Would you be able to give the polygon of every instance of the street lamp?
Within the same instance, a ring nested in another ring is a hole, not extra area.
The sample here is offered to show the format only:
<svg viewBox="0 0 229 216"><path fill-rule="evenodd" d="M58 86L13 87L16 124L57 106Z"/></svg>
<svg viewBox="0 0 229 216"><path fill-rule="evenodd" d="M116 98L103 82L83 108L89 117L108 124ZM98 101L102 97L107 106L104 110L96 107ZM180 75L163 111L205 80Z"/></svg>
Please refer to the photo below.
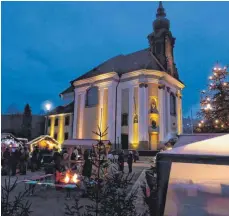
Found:
<svg viewBox="0 0 229 216"><path fill-rule="evenodd" d="M50 111L52 106L51 103L50 104L49 102L45 104L45 109L48 113Z"/></svg>
<svg viewBox="0 0 229 216"><path fill-rule="evenodd" d="M48 114L52 107L52 104L49 102L45 102L44 105L44 109L46 114L45 117L45 129L44 134L47 134L47 130L48 118Z"/></svg>

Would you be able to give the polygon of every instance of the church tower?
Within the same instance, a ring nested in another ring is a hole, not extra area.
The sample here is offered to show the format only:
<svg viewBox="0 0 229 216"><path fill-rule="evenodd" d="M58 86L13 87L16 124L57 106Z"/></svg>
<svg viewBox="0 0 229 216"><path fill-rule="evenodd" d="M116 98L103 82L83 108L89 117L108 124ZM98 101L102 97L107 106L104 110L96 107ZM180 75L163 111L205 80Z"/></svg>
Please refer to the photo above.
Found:
<svg viewBox="0 0 229 216"><path fill-rule="evenodd" d="M156 18L153 23L153 33L152 33L148 35L148 39L150 47L152 53L159 61L165 69L167 73L174 77L174 78L179 79L179 78L175 62L174 61L174 55L173 51L175 43L175 39L172 35L171 31L170 30L170 22L166 17L165 9L164 9L161 1L160 0L158 10L157 8Z"/></svg>

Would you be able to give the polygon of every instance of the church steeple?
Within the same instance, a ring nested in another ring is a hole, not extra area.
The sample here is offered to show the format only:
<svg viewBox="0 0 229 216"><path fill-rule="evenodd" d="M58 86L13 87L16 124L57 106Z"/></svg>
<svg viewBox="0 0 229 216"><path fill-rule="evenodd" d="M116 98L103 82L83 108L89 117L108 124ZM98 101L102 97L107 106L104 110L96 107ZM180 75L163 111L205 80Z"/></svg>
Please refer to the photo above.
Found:
<svg viewBox="0 0 229 216"><path fill-rule="evenodd" d="M169 30L170 26L170 22L166 17L165 9L164 8L161 1L159 2L159 6L157 10L156 17L156 18L153 23L153 27L154 31L157 31L161 29L165 29Z"/></svg>
<svg viewBox="0 0 229 216"><path fill-rule="evenodd" d="M175 42L175 38L173 37L171 32L170 29L170 22L166 17L165 9L164 8L161 1L160 0L157 10L156 14L156 18L153 22L153 31L148 37L149 42L151 51L154 55L156 57L166 70L166 72L175 77L176 78L178 78L178 75L176 67L174 61L173 50Z"/></svg>
<svg viewBox="0 0 229 216"><path fill-rule="evenodd" d="M159 1L159 7L158 7L156 16L157 18L160 17L166 17L166 14L162 4L162 1Z"/></svg>

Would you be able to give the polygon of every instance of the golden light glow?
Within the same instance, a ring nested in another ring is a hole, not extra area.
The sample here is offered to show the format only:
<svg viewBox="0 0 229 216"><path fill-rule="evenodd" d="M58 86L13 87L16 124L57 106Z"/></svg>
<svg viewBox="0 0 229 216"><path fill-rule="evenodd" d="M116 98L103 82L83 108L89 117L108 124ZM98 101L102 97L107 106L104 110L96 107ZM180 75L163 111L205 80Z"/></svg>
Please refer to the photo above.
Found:
<svg viewBox="0 0 229 216"><path fill-rule="evenodd" d="M77 183L78 179L76 178L78 178L77 174L74 174L72 178L72 181L75 183Z"/></svg>
<svg viewBox="0 0 229 216"><path fill-rule="evenodd" d="M64 181L65 183L69 183L70 179L68 172L65 176Z"/></svg>
<svg viewBox="0 0 229 216"><path fill-rule="evenodd" d="M133 147L136 149L137 148L139 144L138 135L138 123L134 123L136 124L133 124Z"/></svg>
<svg viewBox="0 0 229 216"><path fill-rule="evenodd" d="M224 126L222 123L221 127L223 128Z"/></svg>
<svg viewBox="0 0 229 216"><path fill-rule="evenodd" d="M106 128L108 124L108 89L104 89L103 105L102 120L102 130L103 132ZM109 137L107 137L108 135L105 136L101 139L105 140Z"/></svg>
<svg viewBox="0 0 229 216"><path fill-rule="evenodd" d="M54 133L55 129L54 125L55 121L55 116L51 116L49 117L51 122L50 127L50 136L53 137L54 137Z"/></svg>
<svg viewBox="0 0 229 216"><path fill-rule="evenodd" d="M203 125L200 123L197 125L200 127Z"/></svg>
<svg viewBox="0 0 229 216"><path fill-rule="evenodd" d="M57 132L58 136L57 140L61 145L63 143L64 139L64 118L65 120L64 116L59 116L58 125L58 131Z"/></svg>
<svg viewBox="0 0 229 216"><path fill-rule="evenodd" d="M216 125L219 121L220 120L215 120Z"/></svg>

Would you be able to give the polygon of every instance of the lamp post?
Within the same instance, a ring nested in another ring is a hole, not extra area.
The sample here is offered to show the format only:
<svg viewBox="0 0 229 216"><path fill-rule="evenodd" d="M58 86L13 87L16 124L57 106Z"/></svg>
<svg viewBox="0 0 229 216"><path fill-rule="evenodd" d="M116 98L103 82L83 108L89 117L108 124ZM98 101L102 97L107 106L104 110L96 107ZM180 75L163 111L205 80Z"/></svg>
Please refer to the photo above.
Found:
<svg viewBox="0 0 229 216"><path fill-rule="evenodd" d="M48 118L48 114L51 109L52 106L51 103L47 102L48 103L45 103L44 107L46 112L45 117L45 129L44 133L46 136L47 132L47 128Z"/></svg>

